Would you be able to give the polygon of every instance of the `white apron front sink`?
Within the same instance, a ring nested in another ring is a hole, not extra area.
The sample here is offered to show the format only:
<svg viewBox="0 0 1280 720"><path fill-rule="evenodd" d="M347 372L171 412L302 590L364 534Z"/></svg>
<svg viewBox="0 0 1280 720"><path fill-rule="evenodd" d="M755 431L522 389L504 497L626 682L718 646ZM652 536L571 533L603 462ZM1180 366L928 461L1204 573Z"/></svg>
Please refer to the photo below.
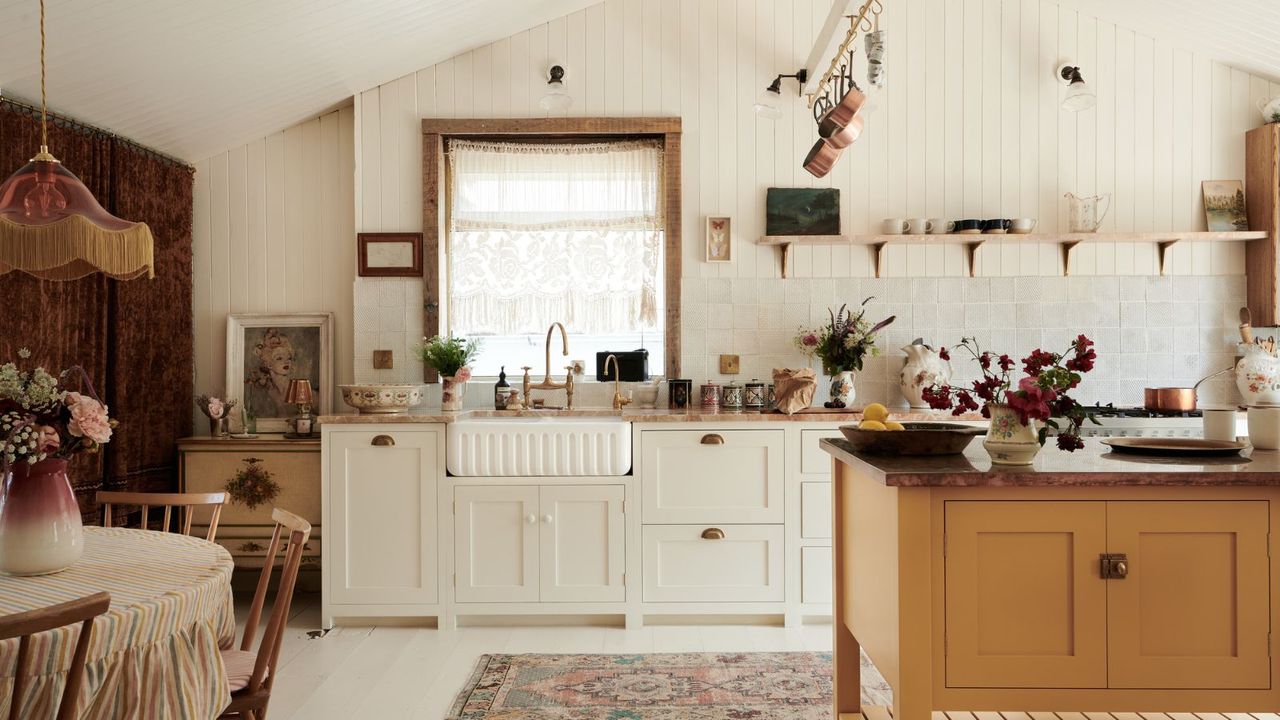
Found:
<svg viewBox="0 0 1280 720"><path fill-rule="evenodd" d="M630 472L632 457L631 424L615 417L542 417L538 418L483 418L459 420L448 424L446 447L447 467L450 475L461 477L517 477L622 476Z"/></svg>

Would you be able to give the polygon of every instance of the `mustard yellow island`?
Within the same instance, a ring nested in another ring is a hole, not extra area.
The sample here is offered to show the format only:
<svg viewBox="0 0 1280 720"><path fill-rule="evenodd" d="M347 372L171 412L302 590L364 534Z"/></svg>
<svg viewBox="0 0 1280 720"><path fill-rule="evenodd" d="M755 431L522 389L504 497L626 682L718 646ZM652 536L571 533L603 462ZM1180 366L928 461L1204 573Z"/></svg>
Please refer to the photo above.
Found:
<svg viewBox="0 0 1280 720"><path fill-rule="evenodd" d="M929 720L931 711L1063 712L1274 712L1280 709L1280 665L1271 660L1271 632L1280 622L1278 529L1280 525L1280 453L1246 452L1240 457L1171 460L1114 454L1096 440L1074 454L1046 448L1030 467L994 467L978 442L963 456L901 458L858 455L842 440L823 440L822 448L834 457L834 710L836 718L885 717L885 709L860 708L859 648L866 652L894 689L894 720Z"/></svg>

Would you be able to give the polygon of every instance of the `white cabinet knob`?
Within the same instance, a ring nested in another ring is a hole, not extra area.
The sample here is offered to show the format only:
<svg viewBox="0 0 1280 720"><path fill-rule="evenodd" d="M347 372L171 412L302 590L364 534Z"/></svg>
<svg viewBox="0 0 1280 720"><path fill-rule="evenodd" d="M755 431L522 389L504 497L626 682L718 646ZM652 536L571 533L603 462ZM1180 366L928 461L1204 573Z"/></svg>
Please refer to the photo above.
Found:
<svg viewBox="0 0 1280 720"><path fill-rule="evenodd" d="M528 524L535 524L537 521L537 516L531 513L526 516L526 520Z"/></svg>
<svg viewBox="0 0 1280 720"><path fill-rule="evenodd" d="M553 522L553 516L549 514L547 514L543 516L543 522L549 524Z"/></svg>

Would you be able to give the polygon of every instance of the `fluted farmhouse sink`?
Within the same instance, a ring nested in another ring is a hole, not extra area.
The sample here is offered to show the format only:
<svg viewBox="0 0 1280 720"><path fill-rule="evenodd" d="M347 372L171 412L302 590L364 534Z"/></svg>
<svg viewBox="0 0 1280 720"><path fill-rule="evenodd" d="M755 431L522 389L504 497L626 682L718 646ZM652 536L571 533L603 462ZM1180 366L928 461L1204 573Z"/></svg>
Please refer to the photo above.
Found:
<svg viewBox="0 0 1280 720"><path fill-rule="evenodd" d="M622 476L630 471L632 459L631 424L617 417L551 417L490 418L463 419L448 424L447 441L447 467L450 475L464 477L513 477Z"/></svg>

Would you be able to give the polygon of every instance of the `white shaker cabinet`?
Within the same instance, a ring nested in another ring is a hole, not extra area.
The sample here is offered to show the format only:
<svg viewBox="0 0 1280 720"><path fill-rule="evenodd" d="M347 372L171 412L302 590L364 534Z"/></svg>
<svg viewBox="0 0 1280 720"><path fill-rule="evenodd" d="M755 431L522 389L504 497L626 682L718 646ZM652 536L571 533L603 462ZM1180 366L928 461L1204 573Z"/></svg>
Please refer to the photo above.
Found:
<svg viewBox="0 0 1280 720"><path fill-rule="evenodd" d="M539 488L535 486L457 486L454 491L455 598L457 602L536 602L539 596L538 573L538 536L540 525Z"/></svg>
<svg viewBox="0 0 1280 720"><path fill-rule="evenodd" d="M439 615L432 607L440 603L439 578L441 540L437 518L437 489L443 474L444 442L443 427L432 425L384 425L350 424L325 429L323 448L323 523L333 533L324 553L322 618L328 627L335 615L362 617L386 615Z"/></svg>
<svg viewBox="0 0 1280 720"><path fill-rule="evenodd" d="M623 506L625 487L620 485L599 486L579 485L575 486L541 486L541 506L540 557L541 602L618 602L624 600L625 536Z"/></svg>

